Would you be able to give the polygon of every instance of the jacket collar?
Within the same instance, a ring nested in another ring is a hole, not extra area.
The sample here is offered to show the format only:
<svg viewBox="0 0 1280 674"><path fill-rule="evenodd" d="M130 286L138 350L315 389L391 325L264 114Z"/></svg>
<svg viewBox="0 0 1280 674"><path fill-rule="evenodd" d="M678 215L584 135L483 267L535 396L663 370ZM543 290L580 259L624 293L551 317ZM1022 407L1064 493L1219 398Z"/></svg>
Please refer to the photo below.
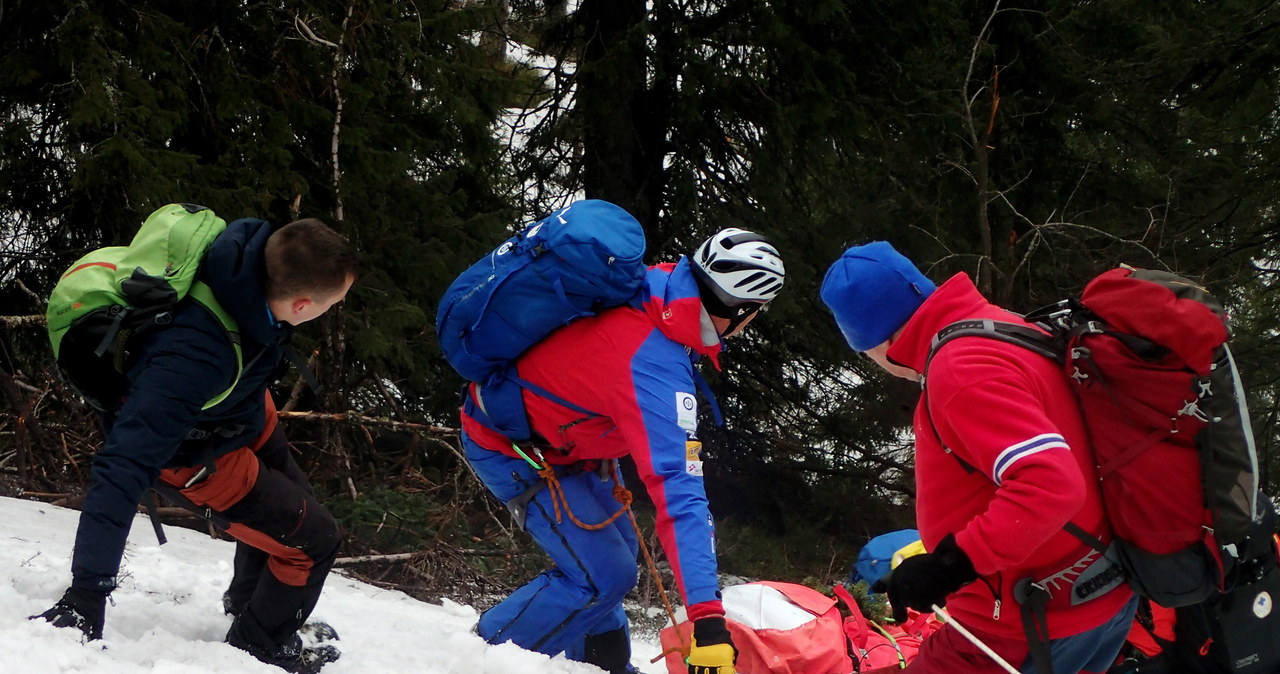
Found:
<svg viewBox="0 0 1280 674"><path fill-rule="evenodd" d="M718 369L718 356L722 349L722 342L701 302L697 284L687 258L683 256L678 262L662 264L650 267L646 275L643 302L643 309L663 334L670 339L690 349L696 354L708 356Z"/></svg>
<svg viewBox="0 0 1280 674"><path fill-rule="evenodd" d="M926 299L908 321L899 337L889 348L886 354L890 360L918 372L923 373L935 334L955 321L982 318L988 318L1007 321L1022 322L1019 317L992 304L983 297L967 274L961 272L951 277Z"/></svg>
<svg viewBox="0 0 1280 674"><path fill-rule="evenodd" d="M246 218L232 222L212 243L206 256L200 278L210 287L221 306L237 323L242 336L264 346L286 342L292 331L292 327L275 321L266 308L265 287L265 244L273 229L266 221Z"/></svg>

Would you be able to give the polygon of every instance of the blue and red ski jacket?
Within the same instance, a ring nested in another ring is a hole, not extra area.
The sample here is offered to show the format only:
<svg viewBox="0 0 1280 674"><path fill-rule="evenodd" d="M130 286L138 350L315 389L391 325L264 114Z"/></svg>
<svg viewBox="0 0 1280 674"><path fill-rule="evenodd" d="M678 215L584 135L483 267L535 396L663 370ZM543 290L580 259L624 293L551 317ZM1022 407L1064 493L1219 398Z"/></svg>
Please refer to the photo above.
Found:
<svg viewBox="0 0 1280 674"><path fill-rule="evenodd" d="M631 456L657 510L656 527L691 619L722 614L712 520L703 484L701 459L687 450L687 441L695 436L697 417L694 365L705 354L715 365L722 343L703 308L687 257L677 263L658 265L647 270L642 307L620 306L560 328L516 360L518 376L554 395L601 415L592 418L525 390L522 395L533 430L551 447L542 449L545 460L554 465ZM483 448L518 457L509 440L466 413L464 406L461 428ZM475 383L468 390L474 400Z"/></svg>

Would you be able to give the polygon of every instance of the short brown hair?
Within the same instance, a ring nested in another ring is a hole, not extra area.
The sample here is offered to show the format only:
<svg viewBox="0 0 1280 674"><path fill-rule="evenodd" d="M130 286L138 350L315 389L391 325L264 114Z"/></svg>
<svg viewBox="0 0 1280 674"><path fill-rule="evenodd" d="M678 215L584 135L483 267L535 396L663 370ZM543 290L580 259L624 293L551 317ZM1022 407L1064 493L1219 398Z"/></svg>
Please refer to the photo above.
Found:
<svg viewBox="0 0 1280 674"><path fill-rule="evenodd" d="M357 257L349 242L341 235L316 218L306 218L289 223L270 235L265 248L266 279L265 286L266 297L271 300L287 299L305 296L322 296L340 291L348 279L357 274Z"/></svg>

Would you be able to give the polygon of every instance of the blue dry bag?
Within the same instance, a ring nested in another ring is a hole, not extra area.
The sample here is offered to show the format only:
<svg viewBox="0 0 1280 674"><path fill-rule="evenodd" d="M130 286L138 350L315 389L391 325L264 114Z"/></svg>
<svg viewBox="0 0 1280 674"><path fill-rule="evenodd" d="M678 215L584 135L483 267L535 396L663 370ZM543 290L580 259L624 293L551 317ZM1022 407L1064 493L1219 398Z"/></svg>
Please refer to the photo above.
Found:
<svg viewBox="0 0 1280 674"><path fill-rule="evenodd" d="M870 586L887 576L893 567L892 561L894 554L903 548L920 540L919 532L915 529L904 529L880 535L871 539L860 551L858 558L847 579L849 583L864 581Z"/></svg>
<svg viewBox="0 0 1280 674"><path fill-rule="evenodd" d="M508 240L459 275L444 294L438 306L436 332L447 362L465 379L481 383L485 397L482 421L515 441L527 439L530 433L518 389L531 386L516 377L513 360L561 326L604 309L638 300L646 270L643 260L646 244L641 224L622 208L602 200L581 200L540 220ZM561 405L567 402L550 395Z"/></svg>

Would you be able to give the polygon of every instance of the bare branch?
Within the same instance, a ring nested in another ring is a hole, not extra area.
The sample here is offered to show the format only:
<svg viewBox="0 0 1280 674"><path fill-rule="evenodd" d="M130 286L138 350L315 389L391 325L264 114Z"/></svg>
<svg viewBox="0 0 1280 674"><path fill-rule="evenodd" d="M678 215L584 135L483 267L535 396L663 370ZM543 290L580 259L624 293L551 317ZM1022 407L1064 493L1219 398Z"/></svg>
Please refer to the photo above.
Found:
<svg viewBox="0 0 1280 674"><path fill-rule="evenodd" d="M13 328L39 325L42 326L46 324L46 317L42 314L36 315L14 316L0 316L0 326L7 328Z"/></svg>
<svg viewBox="0 0 1280 674"><path fill-rule="evenodd" d="M41 297L31 290L23 283L21 279L15 279L14 282L15 286L33 299L37 306L45 306L46 302Z"/></svg>
<svg viewBox="0 0 1280 674"><path fill-rule="evenodd" d="M295 27L299 33L305 39L311 42L323 45L336 50L340 49L339 45L323 38L319 37L301 17L295 16Z"/></svg>

